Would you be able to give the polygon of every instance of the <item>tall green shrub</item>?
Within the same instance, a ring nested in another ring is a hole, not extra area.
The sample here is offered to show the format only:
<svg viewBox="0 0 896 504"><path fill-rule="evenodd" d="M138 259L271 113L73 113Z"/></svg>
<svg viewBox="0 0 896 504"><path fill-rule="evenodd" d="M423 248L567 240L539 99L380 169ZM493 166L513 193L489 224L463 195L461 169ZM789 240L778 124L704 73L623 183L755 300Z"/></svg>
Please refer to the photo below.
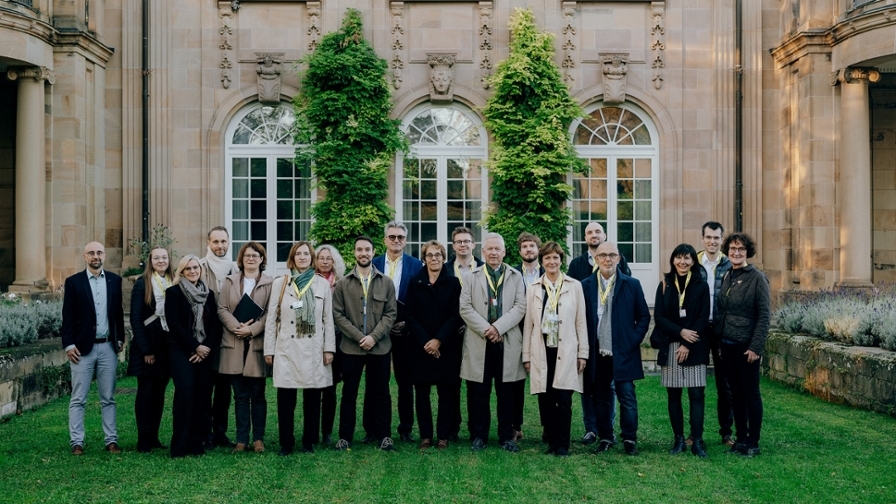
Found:
<svg viewBox="0 0 896 504"><path fill-rule="evenodd" d="M488 212L486 223L488 228L512 240L522 231L532 232L544 241L553 240L565 244L572 217L566 204L573 188L565 182L569 172L587 173L588 167L576 154L567 132L572 121L584 114L571 96L554 61L555 51L552 34L537 29L531 9L517 9L510 21L511 40L509 57L498 65L492 81L494 92L483 111L494 138L493 159L488 165L493 181L492 188L495 207Z"/></svg>
<svg viewBox="0 0 896 504"><path fill-rule="evenodd" d="M382 227L395 213L385 202L388 192L388 170L397 151L406 149L406 141L399 128L399 121L389 118L392 105L387 73L387 62L378 56L368 41L363 38L361 16L359 11L349 8L340 30L323 37L317 50L303 59L306 69L302 77L302 90L295 100L297 116L295 133L297 162L312 165L319 187L325 190L325 198L312 207L314 220L310 236L316 242L334 244L351 263L353 238L360 234L379 235Z"/></svg>

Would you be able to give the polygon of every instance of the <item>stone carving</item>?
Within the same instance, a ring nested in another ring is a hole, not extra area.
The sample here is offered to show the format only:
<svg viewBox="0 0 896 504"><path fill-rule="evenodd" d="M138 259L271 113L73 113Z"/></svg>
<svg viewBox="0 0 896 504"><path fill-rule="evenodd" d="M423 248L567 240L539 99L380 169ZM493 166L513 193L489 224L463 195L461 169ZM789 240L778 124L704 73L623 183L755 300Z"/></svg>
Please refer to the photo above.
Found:
<svg viewBox="0 0 896 504"><path fill-rule="evenodd" d="M601 60L603 67L603 84L604 90L603 103L614 105L624 103L626 96L626 79L628 68L628 53L620 54L601 54Z"/></svg>
<svg viewBox="0 0 896 504"><path fill-rule="evenodd" d="M662 70L665 65L663 57L665 47L664 38L665 34L664 25L665 1L655 1L651 3L651 10L652 22L651 35L654 40L650 47L654 53L654 58L651 66L653 70L653 81L655 89L661 89L663 81L663 75Z"/></svg>
<svg viewBox="0 0 896 504"><path fill-rule="evenodd" d="M831 78L831 84L836 85L843 83L849 84L864 83L866 84L878 82L881 77L880 72L874 68L852 67L848 67L839 70L832 73Z"/></svg>
<svg viewBox="0 0 896 504"><path fill-rule="evenodd" d="M234 14L239 8L239 1L235 0L231 3L230 8L223 6L219 8L219 16L222 20L222 24L218 34L221 36L221 42L219 48L222 52L219 67L222 71L220 79L224 88L228 89L231 82L231 75L230 70L232 67L232 63L230 59L230 54L233 49L232 39L233 33L231 22Z"/></svg>
<svg viewBox="0 0 896 504"><path fill-rule="evenodd" d="M390 64L392 71L392 80L393 86L396 90L400 88L403 82L402 72L405 65L403 57L404 55L404 39L405 31L403 27L404 9L404 2L390 2L393 26L391 32L393 43L392 41L393 58Z"/></svg>
<svg viewBox="0 0 896 504"><path fill-rule="evenodd" d="M430 100L434 102L444 102L453 100L454 78L454 71L453 67L456 60L456 54L428 54L427 59L430 70Z"/></svg>
<svg viewBox="0 0 896 504"><path fill-rule="evenodd" d="M564 76L564 81L568 83L575 80L571 72L576 66L573 54L576 48L575 39L577 31L574 25L574 19L576 12L576 2L563 2L563 7L562 11L564 19L564 26L562 31L564 42L561 47L564 52L564 57L561 64Z"/></svg>
<svg viewBox="0 0 896 504"><path fill-rule="evenodd" d="M321 12L320 7L320 2L307 2L306 6L307 10L306 14L309 19L309 28L306 30L309 37L309 42L307 47L309 51L315 51L318 45L320 36L320 16Z"/></svg>
<svg viewBox="0 0 896 504"><path fill-rule="evenodd" d="M31 78L37 81L42 81L44 80L51 85L55 84L56 80L55 73L46 67L40 66L34 67L10 67L7 72L7 78L12 81Z"/></svg>
<svg viewBox="0 0 896 504"><path fill-rule="evenodd" d="M489 89L492 72L492 63L490 58L492 49L492 43L491 39L492 33L492 25L493 3L484 1L479 4L480 23L479 34L480 39L479 48L482 54L479 65L481 72L480 79L480 83L483 89Z"/></svg>
<svg viewBox="0 0 896 504"><path fill-rule="evenodd" d="M281 66L285 53L255 53L257 66L256 70L258 77L257 81L258 97L260 103L267 104L277 104L280 102L281 72Z"/></svg>

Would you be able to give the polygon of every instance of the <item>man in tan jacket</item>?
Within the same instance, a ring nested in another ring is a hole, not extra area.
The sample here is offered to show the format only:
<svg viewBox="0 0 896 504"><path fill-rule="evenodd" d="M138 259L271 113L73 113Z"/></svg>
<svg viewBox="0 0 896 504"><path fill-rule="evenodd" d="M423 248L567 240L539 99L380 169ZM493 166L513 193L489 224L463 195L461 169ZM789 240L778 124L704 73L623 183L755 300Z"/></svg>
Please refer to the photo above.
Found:
<svg viewBox="0 0 896 504"><path fill-rule="evenodd" d="M520 451L513 438L514 394L515 383L526 378L522 360L522 336L519 326L526 312L524 281L521 273L503 262L506 254L504 239L498 233L489 233L484 242L485 265L471 272L465 279L460 298L460 313L466 325L460 378L467 380L467 389L472 398L469 404L468 416L471 422L472 450L479 451L486 447L490 423L489 405L493 379L497 400L498 437L503 449L512 452Z"/></svg>
<svg viewBox="0 0 896 504"><path fill-rule="evenodd" d="M366 370L365 395L365 408L370 407L374 411L364 412L364 417L369 418L370 426L369 436L378 441L381 450L390 451L395 449L391 436L391 396L389 388L391 364L391 348L390 331L397 317L395 288L392 280L373 267L371 263L374 253L373 241L368 237L362 236L355 239L354 254L356 267L336 284L333 296L333 317L335 325L344 334L340 346L342 353L343 392L340 408L339 440L335 447L341 451L350 448L356 424L357 397L362 373Z"/></svg>

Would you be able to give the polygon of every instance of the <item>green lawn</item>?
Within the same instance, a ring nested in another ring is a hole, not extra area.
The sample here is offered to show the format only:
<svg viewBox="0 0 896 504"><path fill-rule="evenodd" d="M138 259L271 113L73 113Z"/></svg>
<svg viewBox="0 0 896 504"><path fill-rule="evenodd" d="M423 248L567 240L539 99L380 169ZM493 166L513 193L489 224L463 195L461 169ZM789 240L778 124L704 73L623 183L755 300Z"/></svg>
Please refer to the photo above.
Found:
<svg viewBox="0 0 896 504"><path fill-rule="evenodd" d="M89 401L87 453L78 459L70 455L67 427L67 396L0 425L0 502L22 503L157 502L410 502L739 502L896 502L896 418L829 404L775 383L764 381L765 419L761 456L750 460L726 454L715 433L715 401L709 397L707 411L708 460L700 460L690 454L673 457L666 454L672 438L667 418L665 394L655 376L638 383L640 414L639 457L627 457L620 448L597 457L575 442L572 456L564 459L543 455L536 400L527 399L525 433L518 455L497 450L494 436L489 449L473 455L465 442L452 444L447 451L419 453L415 445L398 442L398 453L384 453L358 443L350 453L319 448L314 455L278 456L274 390L269 385L268 452L233 455L222 448L202 457L170 460L164 450L149 454L137 454L133 410L135 379L120 380L118 427L124 454L115 457L103 451L98 399L94 391ZM573 414L573 440L582 436L577 396ZM163 419L163 442L170 433L170 417Z"/></svg>

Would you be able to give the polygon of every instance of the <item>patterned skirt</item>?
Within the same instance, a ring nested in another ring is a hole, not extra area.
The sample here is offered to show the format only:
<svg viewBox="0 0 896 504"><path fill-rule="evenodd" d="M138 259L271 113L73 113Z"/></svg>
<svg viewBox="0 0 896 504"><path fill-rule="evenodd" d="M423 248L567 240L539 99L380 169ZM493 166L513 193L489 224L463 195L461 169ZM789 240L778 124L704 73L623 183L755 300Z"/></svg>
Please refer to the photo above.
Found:
<svg viewBox="0 0 896 504"><path fill-rule="evenodd" d="M667 365L661 367L661 382L663 387L672 388L681 388L702 387L706 387L706 374L707 366L704 364L689 366L683 366L678 363L675 354L681 343L675 342L669 344L669 356L667 360Z"/></svg>

